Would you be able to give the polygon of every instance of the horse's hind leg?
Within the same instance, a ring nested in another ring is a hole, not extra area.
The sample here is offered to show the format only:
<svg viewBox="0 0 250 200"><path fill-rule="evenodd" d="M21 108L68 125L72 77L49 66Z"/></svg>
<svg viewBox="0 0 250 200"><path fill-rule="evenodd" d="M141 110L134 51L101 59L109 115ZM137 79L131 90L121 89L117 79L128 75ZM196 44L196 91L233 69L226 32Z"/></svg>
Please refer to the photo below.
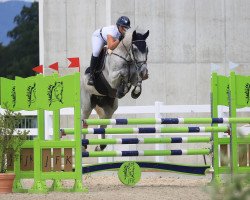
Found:
<svg viewBox="0 0 250 200"><path fill-rule="evenodd" d="M118 101L117 99L113 99L113 101L111 101L106 105L102 107L103 110L102 115L99 115L100 119L108 119L112 118L113 113L114 113L118 106ZM100 145L95 148L96 151L102 151L108 146L106 145ZM108 125L102 125L99 127L104 128L108 127L106 126ZM101 137L103 139L105 139L105 134L102 134Z"/></svg>
<svg viewBox="0 0 250 200"><path fill-rule="evenodd" d="M88 119L90 115L93 108L92 108L90 99L90 95L85 91L81 92L84 94L81 100L82 100L82 120L87 119ZM89 126L83 122L83 128L87 128ZM82 139L86 139L86 134L83 134L82 137ZM82 150L86 150L87 149L87 145L83 145L84 149Z"/></svg>
<svg viewBox="0 0 250 200"><path fill-rule="evenodd" d="M91 110L83 110L82 119L85 120L83 119L88 119L91 113ZM83 128L88 128L88 125L87 124L83 122L83 126L82 124ZM83 151L85 151L87 149L87 145L83 145L83 149L84 147ZM86 139L86 134L83 134L82 137L82 139Z"/></svg>

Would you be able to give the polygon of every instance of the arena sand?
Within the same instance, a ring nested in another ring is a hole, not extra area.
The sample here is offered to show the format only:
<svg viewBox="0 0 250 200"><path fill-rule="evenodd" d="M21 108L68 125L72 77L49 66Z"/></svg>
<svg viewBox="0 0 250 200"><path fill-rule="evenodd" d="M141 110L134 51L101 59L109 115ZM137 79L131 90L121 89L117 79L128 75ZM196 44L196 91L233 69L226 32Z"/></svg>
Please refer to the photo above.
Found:
<svg viewBox="0 0 250 200"><path fill-rule="evenodd" d="M52 192L45 194L28 194L16 193L4 195L0 195L0 200L76 200L80 199L85 200L152 200L188 200L206 200L210 199L210 195L208 191L209 187L208 185L211 180L211 175L201 176L193 176L168 173L160 173L144 172L141 180L136 186L132 187L124 186L119 180L115 172L104 172L83 176L83 181L90 191L86 193ZM33 184L33 180L24 180L23 185L28 188ZM63 181L64 187L72 187L74 181ZM51 185L51 181L47 181L47 185Z"/></svg>

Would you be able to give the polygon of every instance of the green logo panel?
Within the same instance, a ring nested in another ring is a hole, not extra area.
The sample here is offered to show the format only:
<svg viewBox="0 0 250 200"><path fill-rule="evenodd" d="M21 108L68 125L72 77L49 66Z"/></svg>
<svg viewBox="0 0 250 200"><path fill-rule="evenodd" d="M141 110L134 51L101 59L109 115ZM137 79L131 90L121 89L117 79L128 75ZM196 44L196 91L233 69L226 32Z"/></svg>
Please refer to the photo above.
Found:
<svg viewBox="0 0 250 200"><path fill-rule="evenodd" d="M236 91L236 103L237 107L249 107L250 105L250 76L244 76L236 75L236 85L235 83Z"/></svg>
<svg viewBox="0 0 250 200"><path fill-rule="evenodd" d="M137 183L138 183L141 177L141 170L138 164L135 162L129 161L131 162L124 162L119 169L118 174L119 179L124 185L133 186Z"/></svg>
<svg viewBox="0 0 250 200"><path fill-rule="evenodd" d="M16 89L17 101L16 103L18 108L22 108L22 110L37 110L37 85L36 83L37 77L33 77L25 78L16 77Z"/></svg>
<svg viewBox="0 0 250 200"><path fill-rule="evenodd" d="M80 76L70 75L62 77L58 77L57 75L53 75L51 76L44 77L42 78L38 78L37 83L37 89L40 93L37 93L38 101L38 106L42 109L49 110L53 110L68 107L73 107L75 104L76 88L79 88L80 84L78 81L75 81L75 78ZM74 84L79 83L78 87Z"/></svg>
<svg viewBox="0 0 250 200"><path fill-rule="evenodd" d="M1 107L3 108L7 108L11 110L18 110L17 106L16 105L16 93L15 82L16 81L5 78L1 78L1 88L2 86L1 93L1 103L2 103Z"/></svg>
<svg viewBox="0 0 250 200"><path fill-rule="evenodd" d="M217 76L217 83L218 101L218 105L222 105L227 106L229 105L229 91L230 93L229 86L229 78L225 76Z"/></svg>

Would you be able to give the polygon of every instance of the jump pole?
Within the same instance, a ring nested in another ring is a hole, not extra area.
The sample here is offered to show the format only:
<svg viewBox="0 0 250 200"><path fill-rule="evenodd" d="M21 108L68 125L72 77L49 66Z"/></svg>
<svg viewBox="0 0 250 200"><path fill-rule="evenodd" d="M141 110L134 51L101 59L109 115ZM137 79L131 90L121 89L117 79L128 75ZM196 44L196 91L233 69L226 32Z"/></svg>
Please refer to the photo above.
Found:
<svg viewBox="0 0 250 200"><path fill-rule="evenodd" d="M161 156L180 155L208 155L211 153L211 149L188 149L186 150L153 150L135 151L98 151L82 152L82 157L121 157L140 156Z"/></svg>
<svg viewBox="0 0 250 200"><path fill-rule="evenodd" d="M178 143L208 143L212 140L211 139L210 137L172 137L170 138L132 138L112 139L82 139L82 145L99 145L118 144L155 144Z"/></svg>
<svg viewBox="0 0 250 200"><path fill-rule="evenodd" d="M250 123L250 118L132 118L128 119L124 118L122 119L87 119L83 120L83 123L87 125L128 125L147 124L214 124L235 123Z"/></svg>
<svg viewBox="0 0 250 200"><path fill-rule="evenodd" d="M228 131L229 128L227 127L165 127L159 128L150 127L146 128L92 128L82 129L82 134L126 134L145 133L187 133L206 132L224 132ZM67 134L74 134L74 129L61 129L61 132Z"/></svg>

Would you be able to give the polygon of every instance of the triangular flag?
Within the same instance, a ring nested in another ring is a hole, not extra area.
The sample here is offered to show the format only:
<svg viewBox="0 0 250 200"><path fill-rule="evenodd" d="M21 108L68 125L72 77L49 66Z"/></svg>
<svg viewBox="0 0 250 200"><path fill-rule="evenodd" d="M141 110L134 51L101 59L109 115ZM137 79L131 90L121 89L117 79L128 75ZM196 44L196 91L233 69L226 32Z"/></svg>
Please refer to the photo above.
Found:
<svg viewBox="0 0 250 200"><path fill-rule="evenodd" d="M217 72L219 70L220 66L214 63L211 63L211 72Z"/></svg>
<svg viewBox="0 0 250 200"><path fill-rule="evenodd" d="M231 69L231 70L239 66L239 64L231 62L230 60L229 62L229 69Z"/></svg>
<svg viewBox="0 0 250 200"><path fill-rule="evenodd" d="M70 65L67 67L70 68L80 67L80 64L79 57L76 57L72 58L66 58L71 62Z"/></svg>
<svg viewBox="0 0 250 200"><path fill-rule="evenodd" d="M53 69L54 70L58 71L59 66L57 61L56 63L54 63L50 65L49 64L49 68Z"/></svg>
<svg viewBox="0 0 250 200"><path fill-rule="evenodd" d="M39 65L39 66L33 68L32 70L38 73L42 73L43 75L43 65Z"/></svg>

